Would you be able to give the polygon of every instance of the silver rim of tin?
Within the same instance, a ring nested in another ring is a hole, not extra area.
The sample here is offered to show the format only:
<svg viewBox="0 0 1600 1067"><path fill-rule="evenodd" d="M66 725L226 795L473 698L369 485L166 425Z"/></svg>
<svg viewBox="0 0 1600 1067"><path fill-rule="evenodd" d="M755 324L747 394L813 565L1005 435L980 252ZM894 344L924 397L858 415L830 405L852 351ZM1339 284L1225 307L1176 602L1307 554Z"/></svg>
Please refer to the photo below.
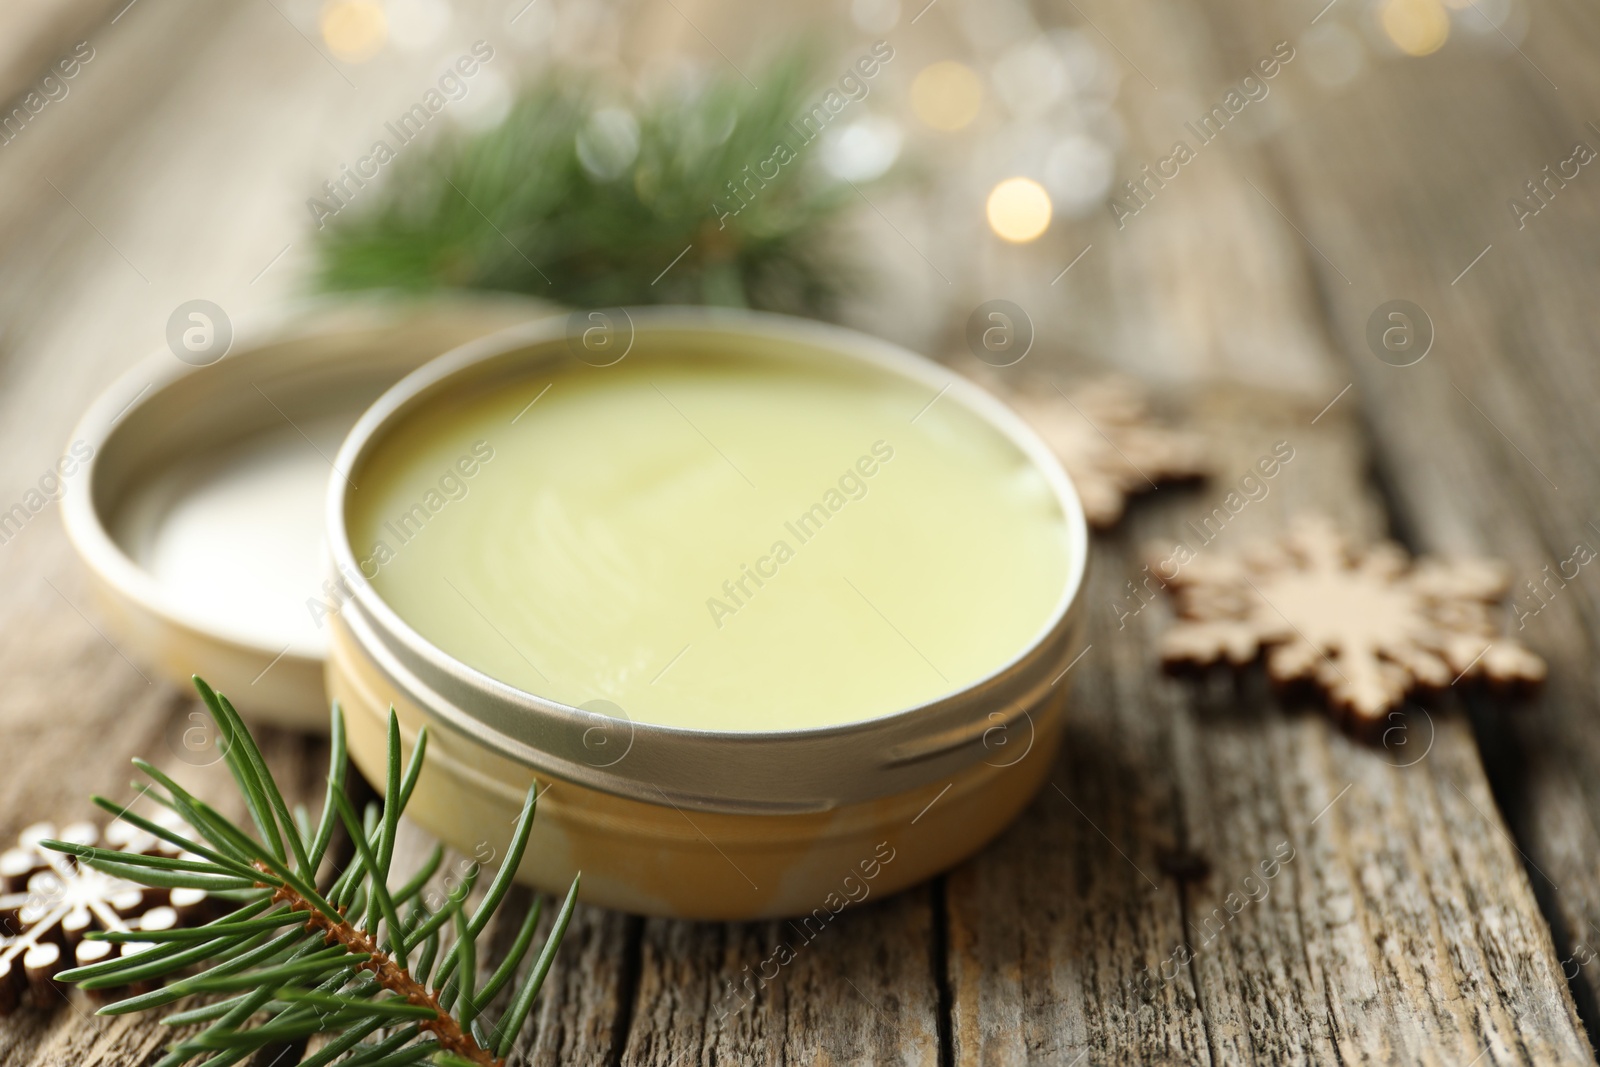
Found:
<svg viewBox="0 0 1600 1067"><path fill-rule="evenodd" d="M634 336L714 333L816 348L835 358L857 361L920 384L977 414L1018 446L1048 480L1067 522L1070 554L1068 577L1048 623L1021 654L982 680L932 701L863 721L801 730L745 732L709 731L622 721L553 701L500 682L454 659L418 634L358 576L336 620L398 689L454 729L543 776L646 802L733 813L812 813L916 788L984 762L1001 769L1021 759L1011 745L1033 745L1033 712L1050 697L1073 653L1089 544L1086 522L1076 491L1048 446L1008 407L969 380L905 349L844 328L760 312L702 308L629 308ZM434 394L563 357L568 330L565 317L515 327L466 344L415 371L386 392L359 420L336 456L335 465L354 477L387 428ZM346 577L360 575L345 521L347 483L330 481L326 522L335 568Z"/></svg>
<svg viewBox="0 0 1600 1067"><path fill-rule="evenodd" d="M381 292L363 295L311 298L240 318L231 349L214 363L197 366L182 362L164 347L148 355L124 372L93 401L74 429L71 441L85 441L94 451L61 500L63 521L70 542L94 574L120 595L173 627L196 633L256 656L279 657L314 667L324 659L321 652L298 643L279 648L245 633L219 630L211 621L196 617L126 552L108 529L101 505L107 446L122 425L152 404L171 403L165 394L173 388L217 378L217 368L228 362L230 369L243 360L260 360L262 355L301 344L392 333L399 324L419 316L478 316L502 306L508 315L519 307L533 309L533 304L489 294L450 294L427 301ZM311 380L359 374L367 363L383 363L380 359L343 366L301 368ZM195 403L205 398L206 388L195 385ZM317 718L326 719L325 704Z"/></svg>

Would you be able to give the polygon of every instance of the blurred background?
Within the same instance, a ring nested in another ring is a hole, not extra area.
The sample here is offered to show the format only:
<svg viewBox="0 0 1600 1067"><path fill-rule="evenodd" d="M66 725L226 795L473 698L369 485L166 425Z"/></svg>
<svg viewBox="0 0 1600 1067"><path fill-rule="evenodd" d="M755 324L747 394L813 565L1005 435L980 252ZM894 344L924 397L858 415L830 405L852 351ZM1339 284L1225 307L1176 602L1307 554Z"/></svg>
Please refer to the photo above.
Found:
<svg viewBox="0 0 1600 1067"><path fill-rule="evenodd" d="M14 100L0 152L4 346L8 380L44 372L63 351L92 350L85 366L108 372L160 343L167 312L188 299L211 299L235 319L324 285L460 284L540 290L539 278L429 264L337 263L318 280L325 227L379 212L377 201L464 151L440 148L506 121L520 95L553 82L582 95L576 113L515 116L517 134L561 141L590 186L639 186L641 119L680 105L713 146L760 104L805 111L879 46L889 56L780 179L805 185L798 210L741 222L741 236L798 233L808 277L841 295L824 313L935 356L958 355L965 315L986 298L1010 298L1034 319L1042 355L1167 374L1173 364L1247 366L1253 375L1314 362L1327 341L1325 287L1368 307L1412 279L1369 247L1333 256L1342 228L1382 209L1436 211L1440 183L1452 189L1454 215L1429 222L1416 267L1452 276L1519 221L1505 201L1593 132L1546 109L1581 99L1585 66L1561 61L1570 41L1531 42L1528 0L1429 0L1117 5L869 1L762 7L671 0L649 3L256 0L215 5L33 0L6 12L0 91ZM672 246L616 229L584 238L638 273L609 302L699 299L794 305L780 295L673 287L706 253L705 242L655 288L643 282L671 263ZM387 132L477 43L494 57L456 84L418 139L435 159L400 158L359 187L344 176L385 139L405 158L422 154ZM483 216L533 265L562 241L524 213L550 210L493 199ZM683 198L658 210L691 236L720 210L707 200L741 172L681 179ZM90 380L84 390L50 387L41 402L81 408ZM580 180L562 198L614 211ZM327 182L353 193L335 219ZM1576 66L1562 96L1545 71ZM428 237L455 223L435 217L415 224ZM766 146L745 143L752 167L771 159ZM1486 122L1525 144L1490 141ZM1590 207L1565 204L1562 229ZM51 70L83 54L71 78ZM1527 123L1500 121L1527 104ZM804 52L803 77L786 68Z"/></svg>
<svg viewBox="0 0 1600 1067"><path fill-rule="evenodd" d="M1320 284L1372 286L1374 265L1326 259L1295 227L1349 223L1371 196L1420 194L1449 170L1504 161L1503 174L1453 182L1466 202L1421 255L1457 271L1513 221L1503 202L1544 166L1571 155L1564 137L1522 155L1467 143L1442 156L1441 112L1470 125L1474 107L1452 94L1479 92L1484 111L1511 107L1501 85L1554 92L1522 46L1532 22L1527 0L1336 0L1335 4L1124 5L1091 14L1071 1L1037 4L866 0L762 7L669 0L653 3L475 3L446 0L263 0L215 5L33 0L6 13L0 92L15 99L0 163L8 191L0 219L6 238L4 339L11 376L51 362L22 354L92 348L103 371L159 344L167 310L199 296L237 317L316 287L320 228L329 224L329 181L355 192L341 218L372 213L397 171L422 167L403 157L362 188L343 178L389 131L477 41L494 57L450 94L419 139L431 150L505 122L521 92L550 80L584 89L585 116L548 115L543 125L589 147L581 175L594 185L634 184L641 122L675 101L695 109L707 141L730 136L719 124L753 99L805 111L881 41L888 59L782 177L843 191L811 217L761 220L857 269L846 286L832 265L813 268L845 296L828 314L933 355L946 355L973 305L1000 295L1019 303L1035 321L1043 353L1157 371L1179 350L1266 367L1303 360L1323 341L1281 313L1247 314L1253 302L1288 302L1310 320ZM621 231L589 238L648 277L669 264L671 248L633 245ZM498 199L486 214L537 264L551 239ZM1336 185L1282 187L1277 169L1336 149L1342 158L1315 160ZM433 283L540 286L488 269L472 275L434 271ZM613 303L720 295L673 289L625 286ZM1150 314L1152 283L1180 289L1180 314ZM340 285L415 280L359 264ZM1350 113L1381 104L1383 125L1350 128ZM48 72L77 48L87 56L71 78ZM777 85L798 49L806 55L798 85ZM707 193L740 176L737 168L683 191ZM1207 285L1245 297L1226 311ZM752 167L770 158L769 146L748 144ZM70 411L85 393L49 390ZM539 116L523 115L518 131L540 133ZM1193 268L1235 275L1201 283ZM1193 160L1172 160L1178 141L1194 151ZM1229 123L1197 123L1218 106ZM716 217L706 202L693 224Z"/></svg>
<svg viewBox="0 0 1600 1067"><path fill-rule="evenodd" d="M1026 311L1040 341L1033 361L1115 365L1155 379L1220 373L1316 393L1350 380L1332 365L1378 303L1403 296L1445 318L1512 267L1505 243L1564 243L1594 212L1587 181L1561 193L1560 222L1507 210L1510 197L1543 206L1525 184L1572 157L1574 142L1595 135L1581 109L1592 73L1573 34L1535 31L1529 0L1361 0L1117 5L870 0L762 7L674 0L646 3L258 0L217 4L29 0L1 14L0 93L12 100L0 153L0 349L5 384L64 430L104 377L161 343L168 313L187 300L210 299L235 320L330 285L487 285L574 300L747 302L827 315L939 358L963 358L965 318L985 299L1008 298ZM672 260L716 219L740 165L771 165L771 152L750 140L835 91L876 44L889 56L781 176L784 188L734 220L734 242L759 247L737 266L752 291L702 281L715 238ZM533 206L500 192L404 221L404 190L461 163L468 141L511 119L513 143L541 137L577 162L570 181ZM695 174L667 174L666 200L644 209L655 230L613 225L619 195L639 209L652 140L681 146L689 124L708 145ZM454 83L414 146L388 132L478 43L494 57ZM40 419L5 440L8 471L40 467L57 445ZM370 180L346 178L382 139L398 151ZM562 287L499 261L559 262ZM552 232L553 203L582 214L577 236ZM433 257L387 255L408 244L437 243ZM611 288L564 283L630 274ZM808 285L830 292L826 301L794 296ZM1480 277L1451 285L1470 262Z"/></svg>

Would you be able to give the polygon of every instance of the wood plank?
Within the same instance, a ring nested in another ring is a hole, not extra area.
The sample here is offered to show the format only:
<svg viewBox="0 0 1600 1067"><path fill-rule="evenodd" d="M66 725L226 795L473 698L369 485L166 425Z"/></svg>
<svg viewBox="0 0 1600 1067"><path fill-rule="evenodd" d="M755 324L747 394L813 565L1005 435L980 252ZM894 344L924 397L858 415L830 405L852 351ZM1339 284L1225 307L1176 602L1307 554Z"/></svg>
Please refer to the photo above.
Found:
<svg viewBox="0 0 1600 1067"><path fill-rule="evenodd" d="M1386 745L1353 741L1313 708L1280 702L1257 677L1193 683L1163 679L1152 651L1169 613L1159 600L1121 630L1107 624L1079 667L1066 753L1049 789L998 846L954 873L949 883L957 1061L1071 1064L1079 1055L1151 1062L1468 1062L1492 1047L1481 1062L1587 1062L1590 1056L1530 886L1497 817L1467 721L1449 705L1396 722ZM1207 551L1226 551L1268 532L1294 507L1331 508L1371 533L1382 517L1363 488L1350 424L1308 426L1313 408L1224 395L1205 423L1227 447L1224 470L1244 470L1276 440L1293 438L1297 452L1268 497L1233 522ZM1139 574L1143 543L1171 545L1184 520L1207 513L1222 490L1164 490L1138 512L1126 534L1103 540L1090 601L1114 622L1128 576ZM1285 841L1294 852L1274 880L1260 877ZM1230 893L1261 896L1230 917ZM1275 426L1259 415L1272 409L1294 416ZM1196 863L1209 873L1183 878L1171 873Z"/></svg>
<svg viewBox="0 0 1600 1067"><path fill-rule="evenodd" d="M1507 203L1513 196L1539 207L1523 185L1571 154L1575 141L1600 150L1592 104L1600 95L1600 76L1591 60L1600 22L1591 6L1557 2L1539 7L1516 51L1495 36L1457 35L1439 54L1420 60L1377 61L1342 93L1326 93L1307 83L1295 87L1296 121L1274 146L1302 228L1355 282L1347 286L1314 261L1329 303L1329 320L1358 403L1379 444L1378 461L1397 528L1422 549L1497 555L1509 563L1523 617L1508 616L1509 628L1548 659L1552 675L1542 698L1523 708L1483 700L1474 709L1495 790L1556 933L1555 947L1592 1034L1600 1018L1600 972L1596 972L1600 895L1595 858L1600 852L1600 743L1592 726L1600 709L1591 663L1600 623L1600 594L1589 568L1566 563L1568 577L1531 591L1582 546L1600 550L1593 504L1599 488L1591 461L1600 442L1593 414L1600 399L1600 376L1593 357L1594 308L1577 291L1595 271L1595 236L1600 233L1600 182L1589 165L1572 182L1544 187L1550 202L1521 226ZM1396 297L1415 301L1430 314L1437 338L1432 352L1414 367L1391 367L1373 358L1363 332L1376 306ZM1240 2L1230 13L1235 27L1260 17L1255 5Z"/></svg>
<svg viewBox="0 0 1600 1067"><path fill-rule="evenodd" d="M623 1034L619 1024L627 1015L634 982L640 919L619 913L578 905L539 998L508 1062L513 1065L612 1064L618 1062ZM491 921L479 949L479 966L486 974L502 960L536 898L532 892L515 886ZM396 844L393 881L409 878L436 847L435 839L404 818ZM471 858L448 850L427 891L442 895L457 887L471 865ZM527 967L482 1013L483 1019L498 1020L509 1007L514 991L527 972ZM537 948L547 938L561 901L545 898L534 943ZM472 901L480 900L492 871L483 871Z"/></svg>
<svg viewBox="0 0 1600 1067"><path fill-rule="evenodd" d="M772 1064L876 1063L932 1066L940 1063L938 996L932 964L934 888L925 886L886 900L844 910L822 931L809 935L787 922L719 924L648 920L644 928L637 998L623 1064L708 1067L725 1062ZM777 976L763 983L752 978L770 970Z"/></svg>
<svg viewBox="0 0 1600 1067"><path fill-rule="evenodd" d="M1169 610L1159 601L1116 629L1127 580L1140 581L1146 540L1172 545L1184 520L1209 513L1227 487L1278 439L1297 449L1269 496L1227 527L1222 552L1275 529L1292 508L1322 508L1368 538L1386 528L1382 502L1371 493L1353 407L1317 416L1345 383L1314 294L1340 283L1279 213L1277 185L1255 140L1271 136L1270 117L1254 128L1245 119L1213 142L1124 227L1083 233L1108 258L1073 284L1109 286L1107 316L1139 325L1099 327L1101 356L1160 380L1202 382L1194 412L1221 447L1220 479L1209 488L1160 491L1117 536L1099 539L1091 607L1095 649L1080 665L1066 753L1050 790L997 846L950 877L950 914L957 1062L1072 1064L1085 1055L1112 1061L1586 1063L1592 1058L1531 887L1495 809L1470 727L1448 702L1376 747L1350 739L1311 708L1283 705L1258 678L1187 685L1160 679L1153 649ZM1124 170L1168 155L1188 113L1202 113L1279 41L1302 29L1280 9L1252 11L1252 32L1230 39L1198 6L1082 4L1057 9L1061 22L1092 25L1162 87L1158 93L1125 67L1123 106L1131 133ZM1285 841L1295 852L1265 896L1228 922L1225 900ZM1044 281L1012 293L1026 307L1049 305ZM1166 963L1173 977L1139 989L1184 944L1193 960ZM1163 855L1182 860L1168 870L1204 866L1207 875L1180 879L1163 871ZM1323 182L1318 202L1339 205L1345 187Z"/></svg>

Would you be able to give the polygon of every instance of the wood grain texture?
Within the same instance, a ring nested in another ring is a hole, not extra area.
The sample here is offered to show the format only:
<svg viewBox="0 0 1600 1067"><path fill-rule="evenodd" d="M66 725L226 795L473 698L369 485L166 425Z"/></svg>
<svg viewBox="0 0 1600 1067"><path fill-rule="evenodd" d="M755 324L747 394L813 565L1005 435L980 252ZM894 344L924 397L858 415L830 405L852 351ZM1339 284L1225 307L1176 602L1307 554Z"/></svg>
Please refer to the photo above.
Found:
<svg viewBox="0 0 1600 1067"><path fill-rule="evenodd" d="M640 978L623 1063L668 1067L677 1064L707 1067L726 1062L779 1065L845 1063L872 1063L935 1067L940 1061L938 994L934 978L931 888L923 888L847 910L817 932L790 923L710 924L649 920L645 925L639 962Z"/></svg>
<svg viewBox="0 0 1600 1067"><path fill-rule="evenodd" d="M956 1061L977 1063L1172 1062L1260 1063L1381 1062L1586 1062L1592 1058L1527 876L1494 807L1470 726L1454 704L1415 710L1391 721L1377 744L1350 739L1316 707L1272 695L1259 674L1188 681L1163 678L1154 648L1169 611L1159 599L1117 627L1120 612L1137 607L1124 582L1142 572L1144 543L1167 549L1222 498L1221 486L1155 493L1118 537L1102 539L1089 604L1105 614L1093 648L1075 670L1074 711L1062 764L1030 813L993 848L949 877ZM1217 393L1204 418L1223 450L1221 470L1245 470L1277 440L1294 441L1295 455L1270 488L1199 551L1232 551L1272 530L1293 507L1322 507L1370 536L1382 515L1359 477L1361 457L1353 425L1331 417L1310 428L1315 409L1235 389Z"/></svg>
<svg viewBox="0 0 1600 1067"><path fill-rule="evenodd" d="M1322 90L1298 57L1273 84L1271 101L1216 140L1122 230L1104 215L1062 220L1034 247L998 250L956 187L897 195L862 211L861 226L903 285L850 313L857 325L931 348L964 373L979 369L958 336L973 303L1000 294L1029 308L1042 344L1016 377L1038 379L1112 363L1161 384L1219 442L1218 478L1202 488L1160 490L1094 548L1088 653L1070 675L1076 710L1051 785L990 849L925 887L846 911L811 942L787 923L711 924L645 920L580 907L513 1063L714 1064L1592 1063L1578 1008L1594 1023L1600 944L1600 755L1589 653L1600 625L1600 589L1587 567L1529 621L1528 639L1553 662L1550 690L1520 716L1500 718L1490 702L1447 700L1399 719L1376 744L1349 739L1314 709L1267 692L1259 676L1174 681L1158 673L1153 649L1168 611L1161 601L1119 620L1150 543L1171 545L1278 439L1293 443L1296 459L1205 551L1230 550L1313 504L1367 537L1396 529L1419 548L1500 553L1530 579L1582 540L1600 549L1593 466L1600 376L1592 358L1592 300L1600 177L1587 169L1519 232L1503 202L1584 133L1600 91L1600 16L1573 0L1542 3L1522 48L1450 49L1422 61L1368 57L1366 72L1341 90ZM169 309L200 294L244 314L293 292L307 259L304 198L431 80L435 55L389 56L362 68L336 66L305 36L316 5L141 5L92 32L98 55L66 100L0 158L0 498L14 500L54 458L79 412L111 375L157 344ZM77 564L50 510L0 548L0 750L27 753L0 782L0 837L40 818L84 816L89 791L118 792L133 754L156 758L214 797L229 795L226 777L182 749L193 699L144 675L101 632ZM1050 1L1025 14L1043 28L1077 26L1119 57L1127 135L1118 178L1168 153L1173 138L1280 39L1301 43L1320 4ZM148 1063L166 1035L151 1020L91 1020L82 1001L0 1019L0 1062ZM774 26L710 1L606 8L635 57L670 43L718 63L717 49L759 55ZM1396 296L1437 311L1438 350L1416 368L1390 368L1368 355L1363 331L1372 307ZM542 63L564 30L489 2L459 5L452 35L504 43L507 67ZM921 64L959 53L961 5L943 2L913 27L907 10L893 36L899 55L878 99L900 102ZM317 792L326 755L320 743L269 732L267 756L297 797ZM744 1000L731 993L782 945L795 956ZM491 934L503 944L532 901L517 892ZM431 844L408 832L398 861L415 863ZM1454 286L1455 275L1489 242L1495 248Z"/></svg>
<svg viewBox="0 0 1600 1067"><path fill-rule="evenodd" d="M1266 500L1253 504L1203 551L1228 551L1275 528L1290 508L1317 507L1367 538L1385 532L1383 501L1372 491L1354 405L1319 415L1348 379L1314 294L1346 283L1282 211L1284 196L1259 129L1239 119L1131 218L1095 238L1125 289L1118 302L1143 306L1127 319L1171 330L1122 361L1159 380L1202 383L1195 412L1222 450L1217 481L1196 491L1160 490L1114 537L1100 539L1090 606L1101 610L1096 647L1080 666L1066 756L1050 790L1002 843L949 879L956 1061L980 1063L1169 1062L1586 1062L1593 1058L1527 873L1495 810L1472 730L1455 703L1397 718L1377 746L1350 740L1318 713L1267 694L1259 677L1186 686L1163 681L1152 649L1168 610L1159 600L1116 629L1144 561L1142 539L1171 546L1185 520L1206 517L1236 478L1281 439L1297 449ZM1074 4L1065 21L1083 18L1163 87L1129 101L1132 169L1168 154L1174 136L1194 142L1182 121L1204 111L1274 46L1305 28L1296 10L1250 8L1248 34L1194 6ZM1270 884L1258 872L1285 841L1296 856ZM1179 880L1163 872L1164 854L1180 869L1203 857L1206 877ZM1322 180L1317 203L1339 209L1345 186ZM1281 103L1295 94L1292 63L1276 81ZM1266 249L1278 250L1271 268L1257 267Z"/></svg>
<svg viewBox="0 0 1600 1067"><path fill-rule="evenodd" d="M1600 151L1596 108L1600 86L1587 43L1600 28L1592 7L1559 3L1538 6L1516 51L1493 35L1423 60L1380 62L1343 92L1296 87L1296 120L1273 148L1301 226L1354 280L1347 286L1312 260L1328 298L1330 324L1378 446L1375 455L1396 528L1421 549L1498 555L1508 561L1514 585L1507 627L1548 659L1552 676L1541 699L1505 714L1496 704L1479 704L1477 722L1495 789L1556 932L1556 949L1592 1031L1600 1017L1600 886L1595 858L1600 855L1600 737L1593 728L1600 710L1591 658L1600 624L1600 590L1591 567L1571 562L1578 547L1600 549L1593 456L1600 441L1593 413L1600 402L1600 375L1594 359L1595 306L1572 286L1600 266L1593 235L1600 226L1600 179L1585 166L1576 179L1541 185L1542 201L1526 189L1582 142ZM1364 335L1367 319L1380 304L1397 297L1415 301L1429 313L1436 338L1432 352L1416 366L1393 368L1373 358ZM1260 16L1253 4L1229 5L1229 25L1246 27ZM1514 212L1513 197L1538 214Z"/></svg>

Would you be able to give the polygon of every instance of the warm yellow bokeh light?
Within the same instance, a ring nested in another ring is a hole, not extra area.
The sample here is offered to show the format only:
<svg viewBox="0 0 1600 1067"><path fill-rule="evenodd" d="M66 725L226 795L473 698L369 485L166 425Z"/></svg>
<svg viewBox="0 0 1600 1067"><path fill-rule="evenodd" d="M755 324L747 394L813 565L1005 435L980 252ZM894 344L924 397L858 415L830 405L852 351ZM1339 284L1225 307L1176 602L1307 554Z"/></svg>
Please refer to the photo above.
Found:
<svg viewBox="0 0 1600 1067"><path fill-rule="evenodd" d="M972 122L979 112L983 94L982 85L976 73L964 64L951 60L934 62L918 73L911 86L911 105L918 118L935 129L950 131L959 130Z"/></svg>
<svg viewBox="0 0 1600 1067"><path fill-rule="evenodd" d="M1048 194L1040 184L1028 178L1015 177L999 182L991 192L987 201L987 217L992 230L1003 239L1015 243L1023 243L1034 240L1048 228L1052 215L1052 206Z"/></svg>
<svg viewBox="0 0 1600 1067"><path fill-rule="evenodd" d="M336 58L349 62L363 62L377 53L386 42L388 31L387 19L382 5L376 0L330 0L323 7L320 20L320 27L325 43Z"/></svg>
<svg viewBox="0 0 1600 1067"><path fill-rule="evenodd" d="M1448 38L1450 27L1450 16L1438 0L1387 0L1381 11L1381 23L1387 35L1400 50L1411 56L1425 56L1438 50Z"/></svg>

